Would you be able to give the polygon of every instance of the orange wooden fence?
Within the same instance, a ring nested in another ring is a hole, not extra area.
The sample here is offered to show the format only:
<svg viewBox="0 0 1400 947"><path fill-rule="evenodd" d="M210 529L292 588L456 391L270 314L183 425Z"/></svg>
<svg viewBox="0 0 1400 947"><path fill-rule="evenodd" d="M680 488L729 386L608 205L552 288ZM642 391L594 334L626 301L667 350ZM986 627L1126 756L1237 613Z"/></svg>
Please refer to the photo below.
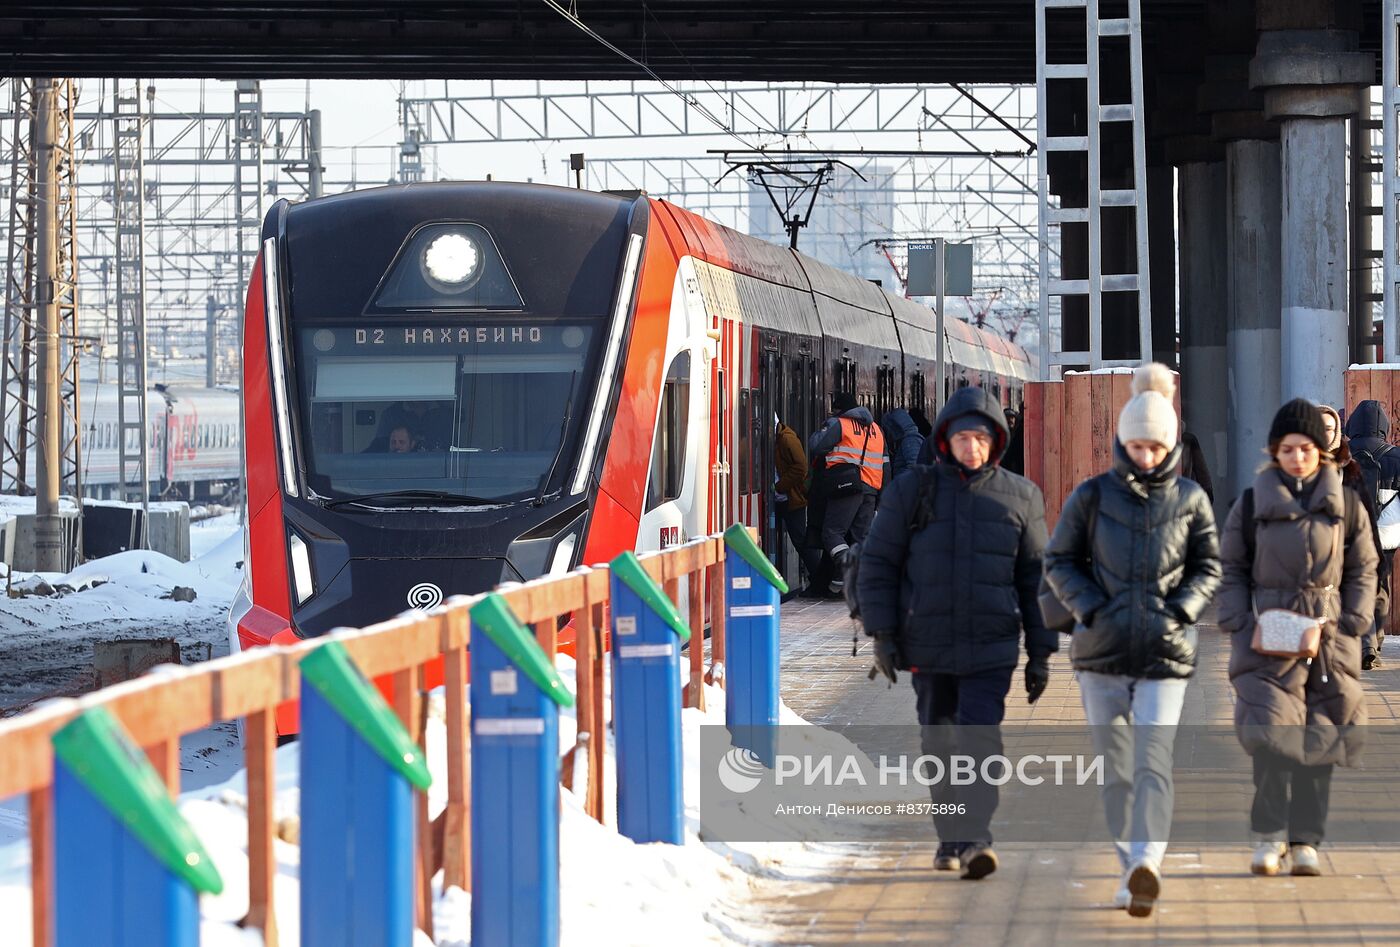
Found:
<svg viewBox="0 0 1400 947"><path fill-rule="evenodd" d="M1041 487L1045 497L1047 528L1053 530L1065 500L1081 481L1111 468L1118 415L1131 396L1131 369L1106 369L1093 372L1066 373L1062 381L1028 382L1025 389L1024 434L1026 476ZM1179 383L1175 403L1180 412Z"/></svg>
<svg viewBox="0 0 1400 947"><path fill-rule="evenodd" d="M249 911L244 924L262 929L267 947L278 945L273 890L276 876L274 798L275 708L299 697L299 660L332 638L341 641L364 675L393 678L396 715L421 746L426 721L422 688L424 666L442 657L445 665L448 803L439 823L429 824L426 793L418 793L415 854L418 925L431 935L431 878L441 866L445 884L470 889L470 733L467 697L469 609L481 596L453 598L439 609L284 647L262 648L167 674L154 675L119 684L77 700L64 700L0 724L0 799L26 793L29 802L34 945L48 947L53 935L53 756L50 737L81 710L102 704L114 715L162 775L172 795L179 794L179 738L219 722L244 718L248 801ZM587 765L586 811L601 823L606 808L603 782L605 653L608 638L609 572L605 566L498 590L520 622L532 626L546 653L553 653L559 617L571 616L576 632L578 745ZM717 536L639 557L644 568L677 603L681 580L687 582L690 630L690 681L684 697L687 706L703 707L703 681L723 679L713 670L724 662L724 542ZM711 617L710 666L706 667L704 625ZM565 767L563 778L570 781L573 768Z"/></svg>

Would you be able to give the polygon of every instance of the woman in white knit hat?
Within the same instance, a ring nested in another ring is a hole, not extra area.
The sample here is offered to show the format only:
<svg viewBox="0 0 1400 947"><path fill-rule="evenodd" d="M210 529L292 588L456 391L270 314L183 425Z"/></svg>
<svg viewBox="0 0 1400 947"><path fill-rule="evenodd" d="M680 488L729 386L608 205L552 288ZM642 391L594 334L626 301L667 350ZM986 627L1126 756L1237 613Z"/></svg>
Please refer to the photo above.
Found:
<svg viewBox="0 0 1400 947"><path fill-rule="evenodd" d="M1172 371L1152 362L1134 371L1133 396L1119 414L1112 469L1080 484L1067 501L1045 554L1046 575L1053 593L1074 617L1070 654L1097 752L1106 760L1101 799L1124 873L1113 903L1137 917L1148 917L1161 890L1161 866L1169 834L1173 804L1172 745L1188 682L1196 664L1196 622L1219 584L1221 575L1215 520L1205 491L1177 473L1181 455Z"/></svg>

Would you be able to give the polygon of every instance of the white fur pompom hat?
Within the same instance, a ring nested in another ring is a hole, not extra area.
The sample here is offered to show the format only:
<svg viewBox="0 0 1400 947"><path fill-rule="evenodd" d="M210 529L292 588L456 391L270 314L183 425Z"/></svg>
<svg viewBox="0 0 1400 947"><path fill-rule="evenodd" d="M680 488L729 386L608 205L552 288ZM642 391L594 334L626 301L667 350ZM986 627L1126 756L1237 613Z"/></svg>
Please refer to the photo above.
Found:
<svg viewBox="0 0 1400 947"><path fill-rule="evenodd" d="M1173 372L1164 364L1152 362L1137 367L1134 371L1132 383L1133 396L1125 405L1119 415L1117 430L1117 438L1123 445L1133 440L1152 441L1170 449L1176 446L1178 438L1178 420L1173 401L1176 387Z"/></svg>

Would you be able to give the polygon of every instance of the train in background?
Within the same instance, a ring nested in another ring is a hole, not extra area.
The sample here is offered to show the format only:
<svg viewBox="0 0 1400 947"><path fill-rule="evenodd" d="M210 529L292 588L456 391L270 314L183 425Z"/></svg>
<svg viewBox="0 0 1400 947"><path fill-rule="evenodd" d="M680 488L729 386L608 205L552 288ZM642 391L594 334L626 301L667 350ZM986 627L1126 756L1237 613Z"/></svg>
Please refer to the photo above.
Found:
<svg viewBox="0 0 1400 947"><path fill-rule="evenodd" d="M147 391L148 428L147 443L149 494L151 498L236 501L240 475L241 454L238 392L232 389L157 385ZM119 425L116 384L108 383L85 383L80 390L82 436L81 447L84 495L99 499L121 498ZM139 451L134 430L126 431L130 451ZM32 447L29 452L27 472L32 483L35 460ZM6 439L13 439L15 418L11 417Z"/></svg>
<svg viewBox="0 0 1400 947"><path fill-rule="evenodd" d="M340 625L358 626L462 594L686 541L740 522L767 530L775 414L805 436L825 419L832 394L849 391L878 414L897 406L934 409L937 347L932 311L788 249L737 233L663 201L539 185L482 182L391 186L270 208L244 310L248 567L230 619L234 649L322 634ZM947 388L979 383L1013 406L1033 371L1024 351L990 334L952 319L946 328Z"/></svg>

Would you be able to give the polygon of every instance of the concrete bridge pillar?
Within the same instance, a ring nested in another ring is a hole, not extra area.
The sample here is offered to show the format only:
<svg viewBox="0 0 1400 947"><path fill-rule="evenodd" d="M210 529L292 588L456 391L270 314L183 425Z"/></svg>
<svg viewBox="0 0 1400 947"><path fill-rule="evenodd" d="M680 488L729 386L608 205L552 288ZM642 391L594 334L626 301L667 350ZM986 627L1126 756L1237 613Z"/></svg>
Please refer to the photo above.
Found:
<svg viewBox="0 0 1400 947"><path fill-rule="evenodd" d="M1250 90L1248 82L1249 57L1236 51L1206 56L1204 82L1198 96L1200 111L1210 114L1213 139L1224 144L1224 236L1225 296L1226 395L1228 458L1217 492L1228 502L1251 484L1263 456L1269 425L1280 403L1281 373L1280 287L1281 283L1281 195L1278 127L1262 117L1262 94Z"/></svg>
<svg viewBox="0 0 1400 947"><path fill-rule="evenodd" d="M1236 496L1252 483L1255 470L1262 460L1271 419L1281 402L1280 266L1282 258L1280 148L1278 142L1244 138L1226 144L1228 228L1227 239L1229 306L1227 329L1232 485Z"/></svg>
<svg viewBox="0 0 1400 947"><path fill-rule="evenodd" d="M1184 425L1198 438L1221 500L1231 497L1232 467L1227 436L1229 419L1228 301L1227 258L1222 249L1227 246L1227 173L1222 149L1215 160L1190 161L1179 165L1178 195L1179 267L1181 342L1181 397ZM1209 153L1195 156L1210 159Z"/></svg>
<svg viewBox="0 0 1400 947"><path fill-rule="evenodd" d="M1250 69L1250 87L1263 90L1265 115L1281 123L1282 253L1281 310L1282 398L1302 397L1340 407L1344 406L1344 373L1349 361L1348 316L1347 118L1355 112L1358 87L1369 84L1374 74L1374 56L1359 51L1356 31L1329 28L1337 23L1339 3L1296 4L1287 0L1264 0L1258 8L1259 41Z"/></svg>

